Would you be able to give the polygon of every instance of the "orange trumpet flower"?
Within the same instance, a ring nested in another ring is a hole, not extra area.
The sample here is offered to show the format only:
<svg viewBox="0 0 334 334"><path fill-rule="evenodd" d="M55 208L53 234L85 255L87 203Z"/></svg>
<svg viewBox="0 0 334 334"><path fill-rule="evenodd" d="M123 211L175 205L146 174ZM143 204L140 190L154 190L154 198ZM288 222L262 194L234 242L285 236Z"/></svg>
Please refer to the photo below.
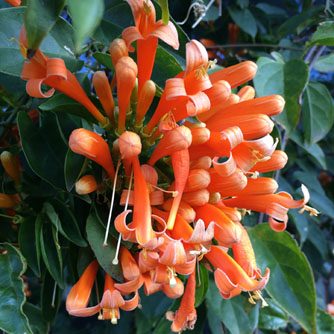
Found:
<svg viewBox="0 0 334 334"><path fill-rule="evenodd" d="M71 72L67 70L64 61L59 58L50 58L46 56L38 49L33 58L24 63L21 75L22 80L27 80L26 88L27 92L30 96L41 98L47 98L52 96L55 90L59 91L77 101L81 104L99 121L102 126L108 126L108 119L103 116L91 101L86 94L76 78ZM20 44L25 52L27 44L27 38L25 29L23 25L20 34ZM43 93L41 88L42 84L43 84L53 88L48 91Z"/></svg>
<svg viewBox="0 0 334 334"><path fill-rule="evenodd" d="M196 310L194 306L195 302L196 282L195 273L195 269L189 276L185 291L183 295L179 309L175 313L170 311L166 313L166 318L173 322L170 329L174 332L180 332L187 329L193 329L197 319L197 315Z"/></svg>
<svg viewBox="0 0 334 334"><path fill-rule="evenodd" d="M236 261L225 252L221 247L217 246L212 246L210 252L205 255L210 262L216 269L214 274L215 278L215 282L219 290L222 297L228 299L233 297L241 293L241 291L255 291L262 290L268 282L270 272L268 268L267 268L265 273L259 281L255 279L250 278L247 274Z"/></svg>
<svg viewBox="0 0 334 334"><path fill-rule="evenodd" d="M162 40L175 49L179 49L179 45L177 31L173 23L169 21L167 25L164 25L161 20L156 22L156 15L154 6L150 0L127 0L127 1L131 8L135 23L135 26L129 27L123 30L122 36L130 52L134 52L134 48L131 44L135 41L137 41L137 52L138 74L138 89L139 95L145 82L150 79L153 67L158 42L158 38Z"/></svg>
<svg viewBox="0 0 334 334"><path fill-rule="evenodd" d="M83 155L87 158L94 161L99 164L105 169L109 176L110 180L114 180L115 172L113 164L110 153L109 147L105 140L100 136L94 132L81 128L73 131L70 136L69 141L69 145L72 151L79 154Z"/></svg>

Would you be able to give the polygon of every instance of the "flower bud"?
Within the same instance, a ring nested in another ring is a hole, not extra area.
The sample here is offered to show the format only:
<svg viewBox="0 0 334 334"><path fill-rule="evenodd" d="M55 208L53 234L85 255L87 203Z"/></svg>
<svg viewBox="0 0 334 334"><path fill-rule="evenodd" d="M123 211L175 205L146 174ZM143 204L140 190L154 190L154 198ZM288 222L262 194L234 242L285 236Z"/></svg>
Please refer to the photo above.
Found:
<svg viewBox="0 0 334 334"><path fill-rule="evenodd" d="M187 183L185 187L184 192L190 192L206 188L210 183L211 180L209 172L203 169L192 169L189 173Z"/></svg>
<svg viewBox="0 0 334 334"><path fill-rule="evenodd" d="M15 201L9 195L2 193L0 193L0 208L13 209L16 205Z"/></svg>
<svg viewBox="0 0 334 334"><path fill-rule="evenodd" d="M20 185L20 173L18 163L15 157L11 153L7 151L3 151L0 156L1 162L6 172L13 180L17 186Z"/></svg>
<svg viewBox="0 0 334 334"><path fill-rule="evenodd" d="M128 131L125 131L119 138L118 143L121 154L122 159L131 159L134 157L138 156L141 152L142 147L140 138L136 133Z"/></svg>
<svg viewBox="0 0 334 334"><path fill-rule="evenodd" d="M95 179L94 176L90 175L86 175L82 177L75 183L75 188L76 192L80 195L88 194L97 190L98 187Z"/></svg>
<svg viewBox="0 0 334 334"><path fill-rule="evenodd" d="M110 53L114 67L115 67L119 59L124 56L128 56L128 52L126 44L123 39L114 39L110 46Z"/></svg>

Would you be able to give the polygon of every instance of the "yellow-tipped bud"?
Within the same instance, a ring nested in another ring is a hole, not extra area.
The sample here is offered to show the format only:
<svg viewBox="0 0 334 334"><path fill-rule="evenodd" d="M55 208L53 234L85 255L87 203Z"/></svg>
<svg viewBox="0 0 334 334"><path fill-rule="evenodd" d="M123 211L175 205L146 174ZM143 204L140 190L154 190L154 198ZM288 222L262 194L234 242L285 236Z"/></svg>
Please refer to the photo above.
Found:
<svg viewBox="0 0 334 334"><path fill-rule="evenodd" d="M97 190L98 187L95 179L94 176L90 175L86 175L82 177L75 183L75 188L76 192L80 195L88 194Z"/></svg>

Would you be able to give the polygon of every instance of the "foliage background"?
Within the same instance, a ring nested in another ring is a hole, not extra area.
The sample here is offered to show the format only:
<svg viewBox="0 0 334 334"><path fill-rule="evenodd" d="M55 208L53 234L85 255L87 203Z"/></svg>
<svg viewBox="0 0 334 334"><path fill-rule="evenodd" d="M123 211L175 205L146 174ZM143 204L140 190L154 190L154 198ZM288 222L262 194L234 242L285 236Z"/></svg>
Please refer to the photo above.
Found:
<svg viewBox="0 0 334 334"><path fill-rule="evenodd" d="M141 294L142 310L122 313L119 325L113 327L108 323L92 318L82 319L69 316L64 309L64 301L71 285L76 281L93 255L107 266L113 257L96 249L94 245L102 243L105 213L91 196L77 196L72 188L85 161L68 150L68 137L73 129L90 124L92 118L82 106L62 94L57 94L48 100L32 99L25 92L25 83L20 77L23 61L18 45L10 38L17 37L26 14L32 29L39 24L43 33L35 33L35 43L49 56L63 58L68 68L76 74L88 95L97 103L91 88L90 79L93 71L103 69L109 74L114 70L107 52L110 42L121 34L123 28L132 24L131 11L125 2L118 0L80 1L68 0L63 10L64 1L55 1L53 6L42 1L28 1L28 11L24 7L12 8L3 1L0 2L0 144L0 151L8 150L17 155L23 168L21 191L26 197L13 222L6 217L7 211L1 210L0 239L2 251L7 251L8 257L0 256L0 328L6 333L154 333L168 333L170 324L164 317L165 310L177 308L178 300L174 303L159 293L149 297ZM264 223L266 216L253 214L245 217L244 223L248 226L259 266L271 268L271 279L265 290L265 296L270 307L262 308L248 304L246 294L229 300L222 299L206 270L201 270L201 285L197 293L198 318L194 333L260 333L264 334L302 332L325 334L334 332L334 319L326 311L326 307L334 298L334 206L334 137L333 130L334 14L330 1L258 1L239 0L222 2L222 15L215 2L196 27L192 27L196 19L193 10L184 25L179 30L180 50L176 52L162 44L158 49L153 78L162 88L164 81L180 72L185 63L185 44L189 38L212 39L214 46L207 49L214 52L220 66L229 66L244 60L254 60L259 68L253 83L258 96L277 94L283 95L287 103L283 114L275 118L276 123L274 135L280 138L280 145L289 155L288 165L275 176L281 188L298 197L301 182L307 186L311 194L310 204L321 212L320 216L313 218L290 209L287 232L275 233ZM183 20L193 2L169 0L170 15L178 22ZM0 166L1 192L13 194L18 191ZM38 108L40 121L31 121L26 112ZM233 33L231 23L239 26L240 30L236 37ZM24 294L23 274L30 293ZM95 175L100 174L95 164Z"/></svg>

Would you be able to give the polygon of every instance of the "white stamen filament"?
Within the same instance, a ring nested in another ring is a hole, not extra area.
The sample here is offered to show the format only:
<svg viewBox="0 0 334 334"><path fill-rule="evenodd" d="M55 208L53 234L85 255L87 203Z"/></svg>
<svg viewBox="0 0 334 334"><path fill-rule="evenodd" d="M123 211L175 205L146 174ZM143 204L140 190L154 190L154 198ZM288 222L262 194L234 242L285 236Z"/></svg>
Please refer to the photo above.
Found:
<svg viewBox="0 0 334 334"><path fill-rule="evenodd" d="M119 159L118 161L114 179L113 186L112 196L111 200L110 209L109 213L107 226L106 230L105 237L103 245L104 248L108 246L107 240L108 238L110 226L112 214L114 202L115 194L116 190L116 186L117 178L121 160Z"/></svg>
<svg viewBox="0 0 334 334"><path fill-rule="evenodd" d="M119 263L118 259L119 249L120 251L121 239L122 238L121 234L119 234L115 255L115 256L112 262L114 264L112 265L117 265ZM124 211L126 211L127 210L129 201L130 193L132 185L133 175L133 170L131 170L131 173L129 185L129 189L127 193L126 203L125 204Z"/></svg>

